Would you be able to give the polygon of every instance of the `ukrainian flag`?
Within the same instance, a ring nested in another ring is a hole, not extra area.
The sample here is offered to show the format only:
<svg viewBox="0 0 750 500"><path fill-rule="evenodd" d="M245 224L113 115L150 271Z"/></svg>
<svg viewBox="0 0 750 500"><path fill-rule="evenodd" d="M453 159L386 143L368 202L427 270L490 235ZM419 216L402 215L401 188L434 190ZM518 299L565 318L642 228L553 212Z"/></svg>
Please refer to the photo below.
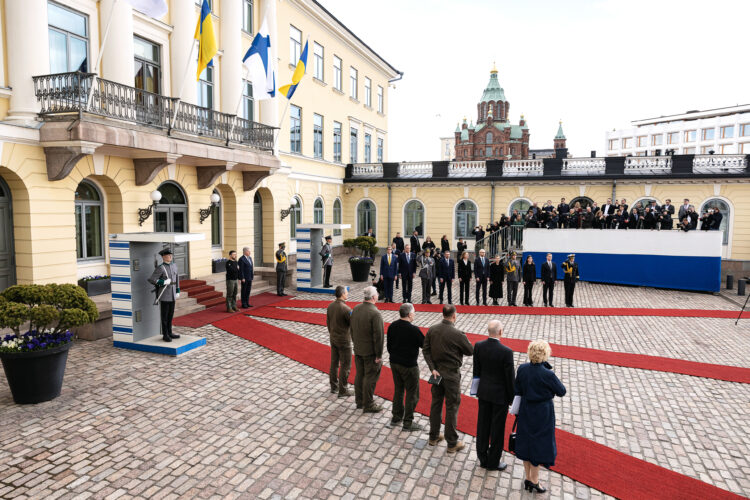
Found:
<svg viewBox="0 0 750 500"><path fill-rule="evenodd" d="M211 14L211 9L207 0L203 0L200 14L196 29L194 38L199 41L198 63L197 74L197 80L199 80L201 74L206 67L213 66L213 58L218 51L216 41Z"/></svg>
<svg viewBox="0 0 750 500"><path fill-rule="evenodd" d="M295 70L292 76L292 83L279 88L279 92L289 99L291 99L298 85L306 71L306 65L308 49L308 42L306 42Z"/></svg>

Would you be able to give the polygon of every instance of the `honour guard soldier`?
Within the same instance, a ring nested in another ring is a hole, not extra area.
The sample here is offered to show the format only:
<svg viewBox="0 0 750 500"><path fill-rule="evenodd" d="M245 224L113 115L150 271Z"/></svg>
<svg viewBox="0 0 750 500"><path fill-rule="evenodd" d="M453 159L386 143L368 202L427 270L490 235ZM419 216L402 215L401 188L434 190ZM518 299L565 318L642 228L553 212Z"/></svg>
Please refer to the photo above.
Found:
<svg viewBox="0 0 750 500"><path fill-rule="evenodd" d="M565 303L567 307L574 307L573 302L574 291L576 282L579 278L579 272L577 263L574 262L575 254L569 254L567 261L562 263L561 266L564 272Z"/></svg>
<svg viewBox="0 0 750 500"><path fill-rule="evenodd" d="M330 281L330 276L333 264L332 245L332 236L329 235L325 237L325 243L321 249L319 253L322 259L322 264L324 271L324 288L331 288Z"/></svg>
<svg viewBox="0 0 750 500"><path fill-rule="evenodd" d="M284 296L288 295L284 291L287 268L287 257L285 251L285 241L278 244L279 248L275 254L276 263L277 285L277 296Z"/></svg>
<svg viewBox="0 0 750 500"><path fill-rule="evenodd" d="M158 253L163 259L163 263L157 266L148 281L156 287L155 291L157 295L155 300L160 304L161 331L164 342L169 342L181 336L172 333L172 323L175 307L175 303L180 294L178 270L176 264L171 261L173 257L172 252L169 248L165 248Z"/></svg>

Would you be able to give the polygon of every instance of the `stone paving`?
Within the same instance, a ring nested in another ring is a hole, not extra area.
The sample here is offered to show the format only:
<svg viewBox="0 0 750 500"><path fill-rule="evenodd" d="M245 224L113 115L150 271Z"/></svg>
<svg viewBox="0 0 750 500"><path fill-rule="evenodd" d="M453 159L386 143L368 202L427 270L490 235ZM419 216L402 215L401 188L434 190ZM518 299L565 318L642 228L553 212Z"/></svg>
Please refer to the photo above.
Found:
<svg viewBox="0 0 750 500"><path fill-rule="evenodd" d="M368 416L354 410L352 401L329 395L327 375L209 325L198 329L181 328L177 330L207 337L207 346L178 358L114 349L110 340L78 341L71 350L62 395L54 401L32 406L13 405L4 375L0 375L0 498L533 498L522 490L523 464L507 454L508 469L503 473L489 472L477 467L472 436L462 436L468 448L453 457L445 454L445 445L427 446L427 435L386 429L391 402L384 402L386 412ZM750 385L557 358L551 359L556 371L569 390L567 396L555 400L558 427L640 458L746 496L750 495L747 451L750 447ZM722 319L631 317L601 317L591 318L508 315L502 317L509 336L526 339L540 337L558 343L748 367L750 323ZM735 309L731 302L714 295L581 283L577 302L579 306L608 307L613 295L619 306ZM540 478L550 491L547 498L603 498L604 494L556 473L543 470ZM262 320L323 343L328 343L325 327L278 320ZM489 315L460 315L458 327L483 334ZM438 314L418 313L417 323L426 326L438 319ZM352 298L361 298L362 283L353 287ZM384 320L394 320L397 313L384 311ZM464 374L471 371L471 358L465 358ZM526 362L526 356L516 352L515 363ZM469 377L463 376L463 390L468 395ZM298 297L321 300L321 295L302 294Z"/></svg>

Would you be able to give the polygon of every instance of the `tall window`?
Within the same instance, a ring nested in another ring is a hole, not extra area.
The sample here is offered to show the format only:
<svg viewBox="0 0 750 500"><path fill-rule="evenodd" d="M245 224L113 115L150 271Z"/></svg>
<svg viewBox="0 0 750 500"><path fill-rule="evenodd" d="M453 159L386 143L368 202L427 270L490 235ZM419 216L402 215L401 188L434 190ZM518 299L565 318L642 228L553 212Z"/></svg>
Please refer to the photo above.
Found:
<svg viewBox="0 0 750 500"><path fill-rule="evenodd" d="M455 211L455 216L456 238L468 238L472 236L472 231L476 225L477 217L477 207L472 201L464 200L457 205Z"/></svg>
<svg viewBox="0 0 750 500"><path fill-rule="evenodd" d="M249 33L253 33L253 0L243 0L243 13L242 28L245 32Z"/></svg>
<svg viewBox="0 0 750 500"><path fill-rule="evenodd" d="M616 150L618 145L618 139L609 139L609 150Z"/></svg>
<svg viewBox="0 0 750 500"><path fill-rule="evenodd" d="M713 128L708 128L706 129L702 129L702 140L713 140L715 136L715 129Z"/></svg>
<svg viewBox="0 0 750 500"><path fill-rule="evenodd" d="M211 242L213 247L221 247L222 234L221 233L222 222L221 217L221 200L217 203L211 206ZM213 193L220 196L219 190L214 189Z"/></svg>
<svg viewBox="0 0 750 500"><path fill-rule="evenodd" d="M350 131L350 163L357 163L357 158L358 140L357 136L358 132L356 128L352 127Z"/></svg>
<svg viewBox="0 0 750 500"><path fill-rule="evenodd" d="M68 8L49 2L48 9L49 53L51 74L80 71L85 72L89 71L88 58L88 17Z"/></svg>
<svg viewBox="0 0 750 500"><path fill-rule="evenodd" d="M365 235L370 227L374 232L376 229L376 209L374 204L369 200L362 200L357 207L357 235Z"/></svg>
<svg viewBox="0 0 750 500"><path fill-rule="evenodd" d="M207 66L203 71L200 76L198 84L198 106L210 109L213 109L214 95L213 91L214 83L213 76L214 68L211 66Z"/></svg>
<svg viewBox="0 0 750 500"><path fill-rule="evenodd" d="M364 162L366 163L370 163L371 161L371 134L367 133L365 133L364 138Z"/></svg>
<svg viewBox="0 0 750 500"><path fill-rule="evenodd" d="M323 224L324 218L324 211L323 202L321 198L317 198L314 203L313 212L313 224Z"/></svg>
<svg viewBox="0 0 750 500"><path fill-rule="evenodd" d="M240 112L242 118L252 121L254 120L254 102L252 84L248 80L243 80L243 91L242 104Z"/></svg>
<svg viewBox="0 0 750 500"><path fill-rule="evenodd" d="M353 67L350 67L350 95L355 101L358 97L358 70Z"/></svg>
<svg viewBox="0 0 750 500"><path fill-rule="evenodd" d="M656 146L664 144L663 143L663 135L661 134L657 134L659 135L653 135L652 138L652 145Z"/></svg>
<svg viewBox="0 0 750 500"><path fill-rule="evenodd" d="M527 200L523 199L516 199L510 206L510 213L509 215L514 213L514 210L517 210L519 214L523 217L528 211L531 206L531 202Z"/></svg>
<svg viewBox="0 0 750 500"><path fill-rule="evenodd" d="M75 193L76 246L78 260L94 259L103 257L103 240L102 199L97 188L91 183L83 180L78 186Z"/></svg>
<svg viewBox="0 0 750 500"><path fill-rule="evenodd" d="M323 116L314 113L314 158L323 158Z"/></svg>
<svg viewBox="0 0 750 500"><path fill-rule="evenodd" d="M365 104L368 108L372 106L371 91L371 79L367 77L366 76L364 80L365 96Z"/></svg>
<svg viewBox="0 0 750 500"><path fill-rule="evenodd" d="M493 136L491 132L488 132L486 135L486 144L491 144L493 141Z"/></svg>
<svg viewBox="0 0 750 500"><path fill-rule="evenodd" d="M668 144L677 144L679 140L679 133L677 132L671 132L667 134L668 140Z"/></svg>
<svg viewBox="0 0 750 500"><path fill-rule="evenodd" d="M687 130L689 131L685 131L685 135L684 142L694 142L696 139L696 130Z"/></svg>
<svg viewBox="0 0 750 500"><path fill-rule="evenodd" d="M703 214L709 208L717 208L720 210L722 217L722 221L720 225L720 229L723 234L723 245L728 245L730 210L729 205L724 201L715 197L714 199L710 199L704 202L700 210L700 214Z"/></svg>
<svg viewBox="0 0 750 500"><path fill-rule="evenodd" d="M300 30L290 25L290 61L292 65L296 65L300 57L301 51L301 44L302 34Z"/></svg>
<svg viewBox="0 0 750 500"><path fill-rule="evenodd" d="M294 153L301 153L301 108L291 105L290 108L290 151Z"/></svg>
<svg viewBox="0 0 750 500"><path fill-rule="evenodd" d="M342 216L341 203L339 199L335 199L333 206L333 224L342 224ZM333 229L333 236L341 236L341 229Z"/></svg>
<svg viewBox="0 0 750 500"><path fill-rule="evenodd" d="M296 238L296 234L297 226L301 224L302 214L302 206L300 197L295 196L294 198L296 202L293 207L290 216L290 238Z"/></svg>
<svg viewBox="0 0 750 500"><path fill-rule="evenodd" d="M637 137L637 146L640 147L644 147L648 145L647 142L647 136L641 136Z"/></svg>
<svg viewBox="0 0 750 500"><path fill-rule="evenodd" d="M416 230L420 236L424 236L424 206L419 200L411 200L404 206L404 235L411 235ZM412 249L413 251L417 252L421 249Z"/></svg>
<svg viewBox="0 0 750 500"><path fill-rule="evenodd" d="M383 87L379 86L378 85L377 96L377 111L382 114L384 113L384 92Z"/></svg>
<svg viewBox="0 0 750 500"><path fill-rule="evenodd" d="M314 77L321 81L324 81L324 50L323 46L319 45L318 43L314 43Z"/></svg>
<svg viewBox="0 0 750 500"><path fill-rule="evenodd" d="M342 162L342 127L340 122L334 122L333 127L333 162Z"/></svg>
<svg viewBox="0 0 750 500"><path fill-rule="evenodd" d="M160 63L160 46L136 36L134 39L134 86L139 89L156 94L160 93L161 68Z"/></svg>
<svg viewBox="0 0 750 500"><path fill-rule="evenodd" d="M383 161L384 153L384 139L382 138L378 138L377 141L377 162L381 164L384 160Z"/></svg>
<svg viewBox="0 0 750 500"><path fill-rule="evenodd" d="M734 126L730 125L731 126L722 126L721 129L721 137L722 139L727 138L733 138L734 136Z"/></svg>
<svg viewBox="0 0 750 500"><path fill-rule="evenodd" d="M632 138L622 138L622 149L627 149L631 148L632 142Z"/></svg>
<svg viewBox="0 0 750 500"><path fill-rule="evenodd" d="M745 137L750 136L750 124L744 124L740 126L740 135L741 137Z"/></svg>
<svg viewBox="0 0 750 500"><path fill-rule="evenodd" d="M333 83L336 90L342 91L342 60L338 56L334 56L334 81Z"/></svg>

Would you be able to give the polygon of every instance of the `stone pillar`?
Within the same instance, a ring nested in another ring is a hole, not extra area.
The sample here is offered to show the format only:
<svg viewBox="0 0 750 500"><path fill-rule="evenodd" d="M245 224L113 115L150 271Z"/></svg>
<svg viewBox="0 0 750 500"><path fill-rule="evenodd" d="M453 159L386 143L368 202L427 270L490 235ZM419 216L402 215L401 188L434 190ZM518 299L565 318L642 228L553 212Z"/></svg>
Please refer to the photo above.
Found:
<svg viewBox="0 0 750 500"><path fill-rule="evenodd" d="M242 38L241 34L242 12L242 2L235 0L221 0L221 14L222 18L220 40L220 47L224 52L221 58L221 85L220 110L225 113L235 114L237 110L237 105L242 88L243 67L242 62Z"/></svg>
<svg viewBox="0 0 750 500"><path fill-rule="evenodd" d="M100 77L125 85L134 86L134 75L133 12L129 3L125 1L107 0L101 0L100 6L101 26L101 35L102 42L111 13L112 15L108 38L104 46L99 48L104 50L99 70ZM94 60L91 65L93 69Z"/></svg>
<svg viewBox="0 0 750 500"><path fill-rule="evenodd" d="M35 96L32 76L50 74L47 16L47 0L27 0L25 1L5 1L5 21L8 69L8 85L13 89L7 120L34 121L40 107Z"/></svg>
<svg viewBox="0 0 750 500"><path fill-rule="evenodd" d="M268 28L271 39L271 47L272 59L274 63L274 68L277 72L276 78L277 86L280 86L278 76L278 49L279 41L282 37L282 30L277 26L276 9L276 0L265 0L261 1L260 17L257 25L259 29L265 15L268 22ZM255 120L261 123L275 127L279 125L279 106L286 106L286 98L278 95L275 99L268 99L260 101L259 110L259 117ZM278 156L278 140L274 149L274 154ZM277 134L284 133L280 129ZM288 36L288 27L287 34L283 36ZM308 57L308 61L312 60Z"/></svg>
<svg viewBox="0 0 750 500"><path fill-rule="evenodd" d="M198 9L193 2L186 2L182 0L172 0L169 7L173 30L170 36L171 82L171 91L172 97L180 97L186 102L195 104L197 100L197 81L196 77L197 65L197 47L190 53L194 43L198 44L194 37L198 13ZM190 62L181 96L179 95L185 73L185 68L189 58Z"/></svg>

